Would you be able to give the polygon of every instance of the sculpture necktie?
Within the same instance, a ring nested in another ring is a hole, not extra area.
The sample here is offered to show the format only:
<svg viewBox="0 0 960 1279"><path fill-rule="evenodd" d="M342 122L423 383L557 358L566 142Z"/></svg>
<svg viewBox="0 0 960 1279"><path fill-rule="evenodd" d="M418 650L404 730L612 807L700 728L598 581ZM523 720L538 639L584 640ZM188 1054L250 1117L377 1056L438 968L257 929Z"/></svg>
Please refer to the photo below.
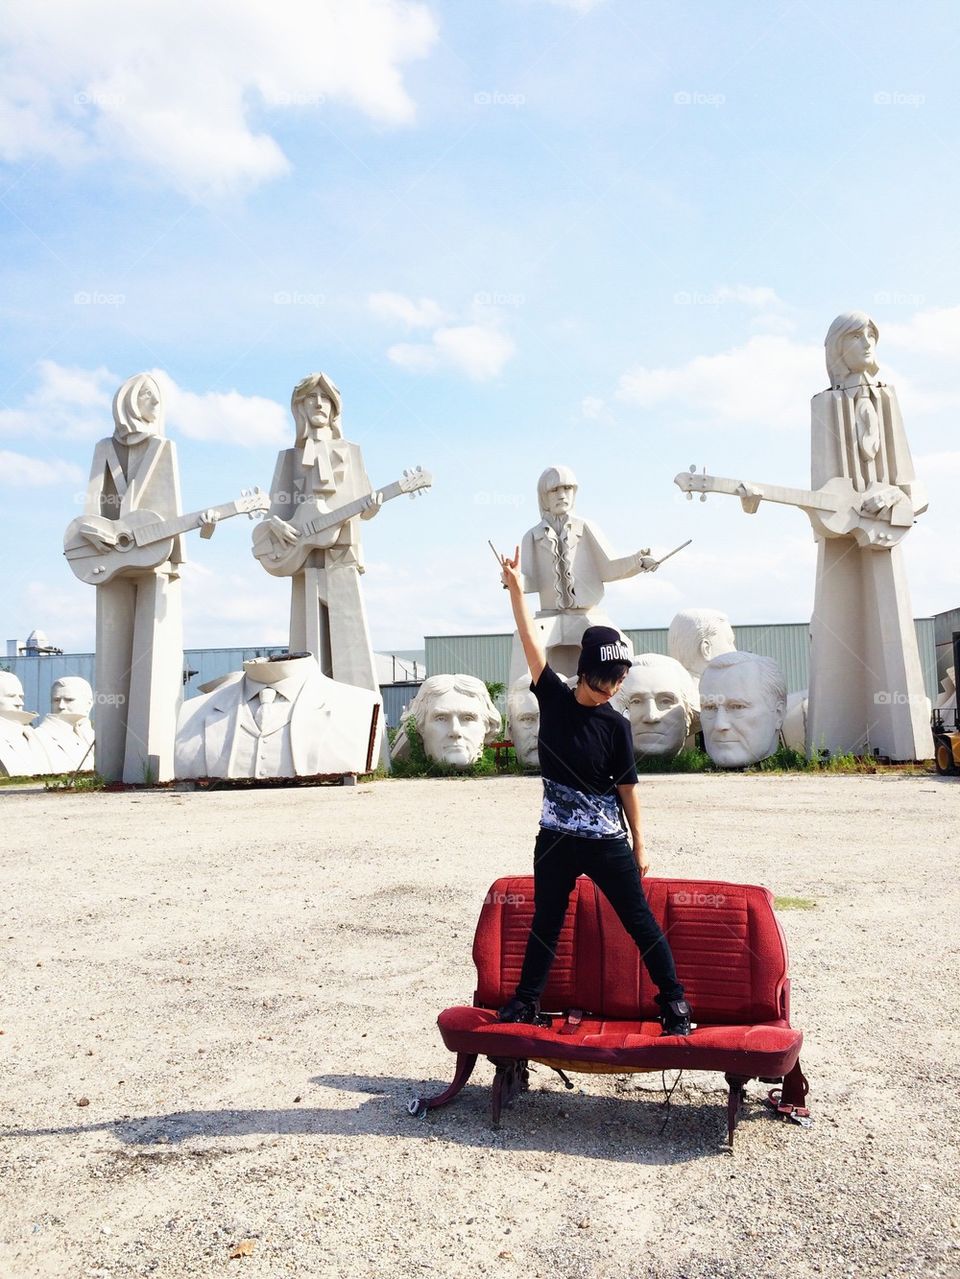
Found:
<svg viewBox="0 0 960 1279"><path fill-rule="evenodd" d="M274 704L277 698L277 693L274 688L267 686L259 692L259 703L255 712L255 718L258 726L263 733L270 713L269 708Z"/></svg>

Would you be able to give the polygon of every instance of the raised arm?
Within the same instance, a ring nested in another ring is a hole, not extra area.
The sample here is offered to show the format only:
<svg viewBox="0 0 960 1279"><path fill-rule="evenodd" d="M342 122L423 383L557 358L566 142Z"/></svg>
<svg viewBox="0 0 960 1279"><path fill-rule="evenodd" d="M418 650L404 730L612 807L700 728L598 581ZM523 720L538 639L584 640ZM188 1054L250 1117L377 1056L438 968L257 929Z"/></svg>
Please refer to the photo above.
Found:
<svg viewBox="0 0 960 1279"><path fill-rule="evenodd" d="M546 665L546 657L544 649L534 629L533 620L524 596L524 585L519 568L520 554L518 546L513 557L501 556L502 572L502 581L509 590L512 610L532 681L536 685Z"/></svg>

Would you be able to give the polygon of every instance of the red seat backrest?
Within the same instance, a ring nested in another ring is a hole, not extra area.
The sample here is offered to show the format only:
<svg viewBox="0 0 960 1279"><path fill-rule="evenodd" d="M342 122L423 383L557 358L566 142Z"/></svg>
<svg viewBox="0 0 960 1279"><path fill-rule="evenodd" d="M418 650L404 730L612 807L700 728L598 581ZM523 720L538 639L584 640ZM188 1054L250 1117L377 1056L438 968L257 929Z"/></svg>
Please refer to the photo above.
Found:
<svg viewBox="0 0 960 1279"><path fill-rule="evenodd" d="M784 1016L788 959L784 936L773 911L773 896L765 887L716 881L646 878L643 883L651 909L670 942L680 978L699 1024L735 1024L774 1021ZM649 1020L657 1018L656 992L637 949L605 897L588 878L580 876L571 897L542 1004L547 1012L575 1008L614 1019ZM477 1004L497 1008L514 994L533 917L533 876L511 876L497 880L486 895L476 930L473 954L478 973Z"/></svg>

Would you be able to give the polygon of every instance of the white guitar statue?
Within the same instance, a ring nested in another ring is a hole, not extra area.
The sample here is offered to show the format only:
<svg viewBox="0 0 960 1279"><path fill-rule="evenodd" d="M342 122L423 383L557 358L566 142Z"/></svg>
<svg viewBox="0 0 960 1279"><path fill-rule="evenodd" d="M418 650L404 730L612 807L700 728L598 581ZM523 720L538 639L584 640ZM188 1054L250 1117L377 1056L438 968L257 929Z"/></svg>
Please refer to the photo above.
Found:
<svg viewBox="0 0 960 1279"><path fill-rule="evenodd" d="M690 465L690 469L675 476L674 483L692 500L693 492L699 492L704 502L708 493L720 493L738 497L745 512L754 515L763 501L796 506L807 514L815 533L826 538L852 536L859 546L886 550L897 544L915 522L914 507L902 489L890 485L874 484L865 491L857 491L850 479L843 477L833 478L818 490L805 490L765 484L756 484L730 478L713 476Z"/></svg>

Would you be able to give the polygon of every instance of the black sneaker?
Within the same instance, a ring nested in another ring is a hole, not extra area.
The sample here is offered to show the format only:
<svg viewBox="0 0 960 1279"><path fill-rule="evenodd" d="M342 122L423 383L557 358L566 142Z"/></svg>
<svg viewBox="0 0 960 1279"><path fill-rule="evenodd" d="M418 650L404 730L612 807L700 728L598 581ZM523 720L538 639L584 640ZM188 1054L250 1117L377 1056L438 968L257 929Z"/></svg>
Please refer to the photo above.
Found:
<svg viewBox="0 0 960 1279"><path fill-rule="evenodd" d="M661 1013L660 1019L663 1036L690 1036L692 1028L692 1011L687 1001L682 999L668 1003Z"/></svg>
<svg viewBox="0 0 960 1279"><path fill-rule="evenodd" d="M515 996L497 1011L497 1020L506 1023L520 1023L545 1026L551 1025L552 1019L540 1013L539 999L532 1000Z"/></svg>

